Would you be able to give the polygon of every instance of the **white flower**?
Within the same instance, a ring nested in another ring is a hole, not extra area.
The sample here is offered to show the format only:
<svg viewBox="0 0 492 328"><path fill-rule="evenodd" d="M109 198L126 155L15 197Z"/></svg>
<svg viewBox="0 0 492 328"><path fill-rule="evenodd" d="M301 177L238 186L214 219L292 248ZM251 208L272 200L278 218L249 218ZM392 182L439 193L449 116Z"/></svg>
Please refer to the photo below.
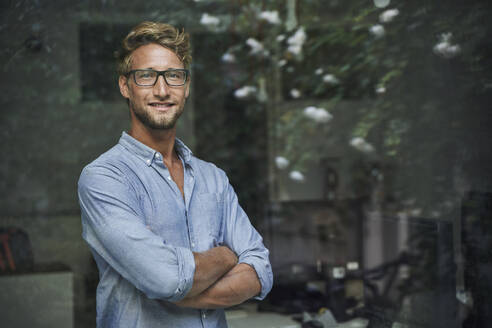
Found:
<svg viewBox="0 0 492 328"><path fill-rule="evenodd" d="M379 94L384 94L386 92L386 88L383 86L378 86L375 90L376 93Z"/></svg>
<svg viewBox="0 0 492 328"><path fill-rule="evenodd" d="M235 55L227 52L221 57L221 60L226 63L234 63L236 61L236 57L234 56Z"/></svg>
<svg viewBox="0 0 492 328"><path fill-rule="evenodd" d="M373 152L374 150L373 146L363 139L364 138L359 137L355 137L350 141L350 145L362 152L367 153Z"/></svg>
<svg viewBox="0 0 492 328"><path fill-rule="evenodd" d="M289 160L284 157L280 156L278 156L275 158L275 162L278 169L285 169L289 164Z"/></svg>
<svg viewBox="0 0 492 328"><path fill-rule="evenodd" d="M292 98L299 98L301 96L301 92L297 89L292 89L291 91L290 89L290 94Z"/></svg>
<svg viewBox="0 0 492 328"><path fill-rule="evenodd" d="M380 8L384 8L388 6L389 5L391 0L373 0L376 7Z"/></svg>
<svg viewBox="0 0 492 328"><path fill-rule="evenodd" d="M311 117L313 113L315 113L317 109L317 107L313 106L309 106L304 109L304 114L309 117Z"/></svg>
<svg viewBox="0 0 492 328"><path fill-rule="evenodd" d="M318 108L317 112L316 113L315 121L321 123L326 123L330 121L333 117L329 112L322 108Z"/></svg>
<svg viewBox="0 0 492 328"><path fill-rule="evenodd" d="M280 24L281 21L280 20L279 16L278 11L264 11L259 14L259 18L264 20L270 23L271 24Z"/></svg>
<svg viewBox="0 0 492 328"><path fill-rule="evenodd" d="M393 21L394 18L399 15L399 10L397 9L390 9L386 10L380 14L379 19L381 23L388 23L392 21Z"/></svg>
<svg viewBox="0 0 492 328"><path fill-rule="evenodd" d="M209 13L203 13L200 20L200 23L203 25L211 27L217 27L217 26L220 22L219 18L216 17L208 14Z"/></svg>
<svg viewBox="0 0 492 328"><path fill-rule="evenodd" d="M318 68L315 70L315 74L317 75L321 75L323 73L323 69L322 68Z"/></svg>
<svg viewBox="0 0 492 328"><path fill-rule="evenodd" d="M246 44L251 47L251 54L259 54L263 52L264 51L264 47L262 43L253 38L249 38L246 40Z"/></svg>
<svg viewBox="0 0 492 328"><path fill-rule="evenodd" d="M339 82L339 80L332 74L327 74L323 76L323 82L330 84L338 84Z"/></svg>
<svg viewBox="0 0 492 328"><path fill-rule="evenodd" d="M285 40L286 36L283 34L281 34L276 37L276 41L281 42L284 40Z"/></svg>
<svg viewBox="0 0 492 328"><path fill-rule="evenodd" d="M287 64L287 60L283 59L282 59L278 61L278 66L281 67L285 66Z"/></svg>
<svg viewBox="0 0 492 328"><path fill-rule="evenodd" d="M452 58L454 57L461 52L461 47L458 45L452 45L444 43L440 43L434 48L435 52L445 58Z"/></svg>
<svg viewBox="0 0 492 328"><path fill-rule="evenodd" d="M461 48L458 44L452 45L451 42L452 33L443 33L440 37L440 42L435 45L433 49L434 53L445 58L450 58L454 57L461 52Z"/></svg>
<svg viewBox="0 0 492 328"><path fill-rule="evenodd" d="M298 44L302 45L306 40L307 37L303 27L301 27L288 39L287 43L290 44Z"/></svg>
<svg viewBox="0 0 492 328"><path fill-rule="evenodd" d="M309 106L304 109L304 115L310 119L314 120L315 122L322 123L326 123L330 121L333 117L326 109L322 108L318 108L314 106Z"/></svg>
<svg viewBox="0 0 492 328"><path fill-rule="evenodd" d="M383 26L379 24L375 24L377 25L373 25L369 30L369 32L375 36L376 38L380 38L384 36L385 32L385 30Z"/></svg>
<svg viewBox="0 0 492 328"><path fill-rule="evenodd" d="M243 87L236 90L235 91L234 93L235 97L240 99L245 98L249 96L257 91L257 88L253 86L243 86Z"/></svg>
<svg viewBox="0 0 492 328"><path fill-rule="evenodd" d="M288 45L289 45L287 50L293 54L295 55L299 55L302 51L302 47L307 37L303 27L300 27L287 41Z"/></svg>
<svg viewBox="0 0 492 328"><path fill-rule="evenodd" d="M298 55L302 52L302 46L296 45L292 45L288 47L288 51L293 54L297 56Z"/></svg>
<svg viewBox="0 0 492 328"><path fill-rule="evenodd" d="M436 44L433 49L436 54L443 55L445 54L447 49L450 45L448 42L440 42Z"/></svg>
<svg viewBox="0 0 492 328"><path fill-rule="evenodd" d="M289 178L295 181L299 182L303 182L305 179L304 175L300 172L295 170L289 173Z"/></svg>

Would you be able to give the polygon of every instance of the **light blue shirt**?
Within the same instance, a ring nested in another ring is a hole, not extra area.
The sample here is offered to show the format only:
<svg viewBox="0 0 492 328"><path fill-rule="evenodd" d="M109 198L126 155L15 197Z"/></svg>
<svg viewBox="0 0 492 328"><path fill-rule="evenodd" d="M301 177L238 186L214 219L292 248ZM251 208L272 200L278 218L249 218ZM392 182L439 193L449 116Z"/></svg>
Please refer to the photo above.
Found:
<svg viewBox="0 0 492 328"><path fill-rule="evenodd" d="M236 253L240 263L247 263L255 269L261 284L261 292L255 299L263 299L271 289L273 280L268 251L263 244L261 237L251 224L247 216L238 203L237 197L224 172L214 165L194 157L192 153L180 140L176 139L175 147L184 166L184 198L163 162L162 155L123 132L118 144L84 168L79 179L78 189L82 220L83 237L90 247L98 267L100 280L97 290L97 326L101 328L119 327L145 328L164 327L227 327L224 310L199 310L179 307L172 303L182 299L192 287L195 268L193 252L201 252L220 245L225 245Z"/></svg>

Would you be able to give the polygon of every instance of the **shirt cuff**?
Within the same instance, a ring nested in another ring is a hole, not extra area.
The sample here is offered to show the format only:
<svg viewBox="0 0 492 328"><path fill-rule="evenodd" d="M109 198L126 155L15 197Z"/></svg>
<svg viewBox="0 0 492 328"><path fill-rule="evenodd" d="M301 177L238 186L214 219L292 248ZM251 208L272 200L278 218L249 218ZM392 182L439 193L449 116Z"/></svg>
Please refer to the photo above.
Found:
<svg viewBox="0 0 492 328"><path fill-rule="evenodd" d="M176 252L178 263L178 285L173 297L168 300L172 302L176 302L182 300L192 288L195 269L195 262L193 254L190 250L186 248L176 247Z"/></svg>
<svg viewBox="0 0 492 328"><path fill-rule="evenodd" d="M272 287L273 281L273 275L270 263L261 258L258 258L254 256L250 256L239 259L239 263L244 263L249 265L253 267L256 272L261 285L261 289L260 294L252 298L258 300L263 300L270 291Z"/></svg>

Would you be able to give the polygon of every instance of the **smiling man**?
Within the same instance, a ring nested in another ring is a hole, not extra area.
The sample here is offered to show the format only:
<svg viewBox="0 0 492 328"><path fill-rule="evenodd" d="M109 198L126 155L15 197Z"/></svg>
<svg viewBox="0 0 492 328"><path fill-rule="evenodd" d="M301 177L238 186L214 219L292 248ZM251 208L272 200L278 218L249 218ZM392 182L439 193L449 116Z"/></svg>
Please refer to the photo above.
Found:
<svg viewBox="0 0 492 328"><path fill-rule="evenodd" d="M132 126L128 132L123 132L118 144L85 167L80 176L78 188L84 238L90 247L99 270L100 281L97 288L97 327L227 327L223 309L252 298L263 299L272 287L272 273L267 251L261 238L238 203L237 197L224 172L212 164L198 159L176 136L176 124L183 111L190 90L190 47L188 35L167 24L143 21L126 36L118 53L119 88L122 95L128 102Z"/></svg>

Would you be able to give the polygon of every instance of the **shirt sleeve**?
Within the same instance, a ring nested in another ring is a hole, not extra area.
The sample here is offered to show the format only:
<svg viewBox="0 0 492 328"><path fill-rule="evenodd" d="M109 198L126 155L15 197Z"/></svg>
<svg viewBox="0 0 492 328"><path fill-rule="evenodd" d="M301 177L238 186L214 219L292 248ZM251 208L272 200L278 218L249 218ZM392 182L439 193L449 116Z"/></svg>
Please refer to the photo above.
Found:
<svg viewBox="0 0 492 328"><path fill-rule="evenodd" d="M233 188L226 177L226 185L224 195L224 213L225 219L224 238L224 242L238 255L239 263L247 263L255 269L261 285L261 293L254 298L260 300L264 299L271 289L273 284L273 275L269 258L269 250L264 246L262 237L252 225L248 217L239 204L237 196Z"/></svg>
<svg viewBox="0 0 492 328"><path fill-rule="evenodd" d="M138 200L136 193L124 175L117 168L98 166L90 166L83 170L78 183L78 193L82 219L83 237L89 245L104 261L149 298L170 301L179 301L188 293L192 286L195 267L194 257L190 249L165 244L162 238L155 234L145 226Z"/></svg>

